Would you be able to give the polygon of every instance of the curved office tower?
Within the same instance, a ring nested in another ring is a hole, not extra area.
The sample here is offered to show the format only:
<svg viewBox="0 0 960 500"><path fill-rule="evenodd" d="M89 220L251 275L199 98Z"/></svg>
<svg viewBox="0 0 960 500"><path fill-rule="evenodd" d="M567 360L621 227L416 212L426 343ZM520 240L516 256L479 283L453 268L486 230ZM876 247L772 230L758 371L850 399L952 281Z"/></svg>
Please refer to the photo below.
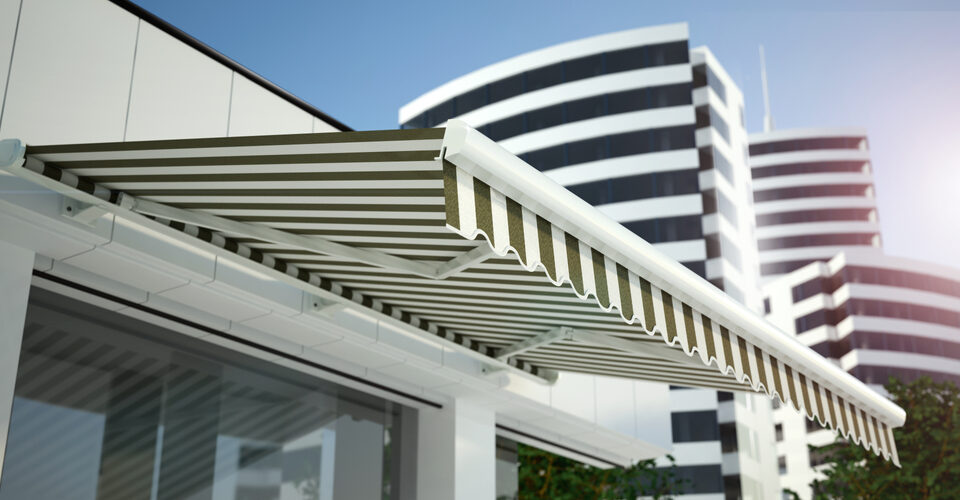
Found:
<svg viewBox="0 0 960 500"><path fill-rule="evenodd" d="M689 49L687 25L673 24L601 35L545 48L487 66L431 90L399 109L399 122L403 128L436 127L453 118L463 120L663 251L738 300L759 309L756 247L753 238L754 221L741 91L706 47ZM773 429L759 423L769 416L769 406L740 395L698 389L670 390L674 451L681 475L693 481L695 498L768 498L779 494L774 463Z"/></svg>
<svg viewBox="0 0 960 500"><path fill-rule="evenodd" d="M776 279L763 288L769 298L770 312L766 318L825 357L832 358L845 370L864 382L878 388L892 376L906 382L925 375L937 381L950 380L960 383L960 270L913 260L883 255L879 251L865 250L846 250L826 262L816 262ZM777 445L780 464L781 484L798 492L804 498L810 498L809 484L815 477L820 458L808 452L807 444L822 445L833 441L835 433L818 431L802 416L792 416L786 407L774 411L778 437L782 438Z"/></svg>
<svg viewBox="0 0 960 500"><path fill-rule="evenodd" d="M746 201L750 193L741 93L706 48L688 50L688 29L684 23L624 31L583 39L524 54L474 71L424 94L401 108L398 117L403 128L435 127L454 117L465 121L662 250L743 302L758 303L750 294L753 265L752 214Z"/></svg>
<svg viewBox="0 0 960 500"><path fill-rule="evenodd" d="M750 136L750 154L754 191L754 207L757 215L756 234L759 249L761 274L765 280L790 272L818 260L828 260L842 250L860 247L880 247L880 235L867 138L864 130L851 128L815 128L771 131Z"/></svg>

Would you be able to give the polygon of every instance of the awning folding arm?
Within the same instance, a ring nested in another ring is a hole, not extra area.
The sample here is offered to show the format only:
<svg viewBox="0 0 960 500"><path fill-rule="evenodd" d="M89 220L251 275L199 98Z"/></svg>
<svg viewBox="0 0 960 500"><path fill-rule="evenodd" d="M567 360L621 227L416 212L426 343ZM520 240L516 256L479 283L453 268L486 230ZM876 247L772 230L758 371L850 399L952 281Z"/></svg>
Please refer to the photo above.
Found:
<svg viewBox="0 0 960 500"><path fill-rule="evenodd" d="M565 326L561 326L503 348L497 353L497 360L506 361L511 357L558 342L568 340L581 343L610 348L651 358L668 360L676 363L703 366L700 362L682 351L656 342L644 342L626 339L605 334L586 331Z"/></svg>

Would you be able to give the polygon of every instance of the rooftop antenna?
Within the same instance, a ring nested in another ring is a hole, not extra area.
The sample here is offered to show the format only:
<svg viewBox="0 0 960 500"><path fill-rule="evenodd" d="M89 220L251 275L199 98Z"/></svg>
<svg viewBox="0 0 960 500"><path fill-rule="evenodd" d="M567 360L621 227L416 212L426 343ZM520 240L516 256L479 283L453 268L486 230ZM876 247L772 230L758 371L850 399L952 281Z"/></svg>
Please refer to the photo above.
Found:
<svg viewBox="0 0 960 500"><path fill-rule="evenodd" d="M774 128L774 124L770 109L770 103L766 70L765 59L765 53L762 43L759 47L761 70L761 80L765 114L763 128L764 132L771 132Z"/></svg>

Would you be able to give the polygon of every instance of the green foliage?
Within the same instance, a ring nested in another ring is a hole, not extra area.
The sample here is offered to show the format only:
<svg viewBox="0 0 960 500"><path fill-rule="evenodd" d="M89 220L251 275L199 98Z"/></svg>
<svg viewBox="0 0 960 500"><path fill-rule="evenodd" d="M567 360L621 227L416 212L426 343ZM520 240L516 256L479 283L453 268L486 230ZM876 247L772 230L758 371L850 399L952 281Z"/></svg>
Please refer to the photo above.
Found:
<svg viewBox="0 0 960 500"><path fill-rule="evenodd" d="M892 378L886 387L895 402L906 410L907 418L904 426L894 430L902 470L861 447L842 440L822 447L811 447L811 452L823 453L827 457L826 478L812 484L816 498L871 499L960 499L960 391L953 382L935 383L928 377L923 377L907 385Z"/></svg>
<svg viewBox="0 0 960 500"><path fill-rule="evenodd" d="M684 481L677 477L673 456L668 456L672 466L657 469L654 460L641 461L628 468L599 469L531 447L520 444L518 448L519 475L519 500L548 499L554 500L631 499L641 496L660 499L681 493Z"/></svg>

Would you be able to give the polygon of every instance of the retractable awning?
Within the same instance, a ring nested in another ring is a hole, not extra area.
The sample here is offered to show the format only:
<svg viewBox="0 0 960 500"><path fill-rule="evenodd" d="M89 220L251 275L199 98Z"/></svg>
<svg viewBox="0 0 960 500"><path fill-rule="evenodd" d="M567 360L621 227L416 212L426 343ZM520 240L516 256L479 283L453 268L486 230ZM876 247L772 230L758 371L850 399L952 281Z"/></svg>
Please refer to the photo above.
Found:
<svg viewBox="0 0 960 500"><path fill-rule="evenodd" d="M89 221L108 211L146 225L162 225L193 236L196 242L238 255L264 272L307 289L319 290L402 321L484 358L492 371L508 370L551 382L560 370L659 381L676 385L765 393L898 464L892 428L904 424L904 411L775 327L485 137L456 120L444 129L404 130L23 147L18 140L0 141L0 167L77 200L70 216Z"/></svg>

